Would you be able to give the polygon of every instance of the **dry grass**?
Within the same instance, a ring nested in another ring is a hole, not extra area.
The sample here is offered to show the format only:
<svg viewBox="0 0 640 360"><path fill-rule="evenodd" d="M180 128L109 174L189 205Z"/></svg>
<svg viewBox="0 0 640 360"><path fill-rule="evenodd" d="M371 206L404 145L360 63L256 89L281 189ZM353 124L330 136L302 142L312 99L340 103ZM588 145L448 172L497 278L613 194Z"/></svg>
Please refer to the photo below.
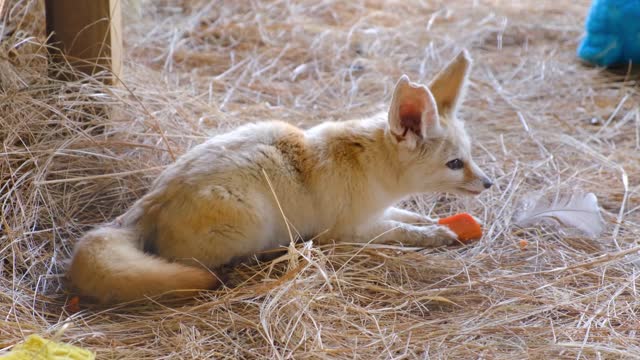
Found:
<svg viewBox="0 0 640 360"><path fill-rule="evenodd" d="M588 4L566 0L474 1L228 1L125 1L126 64L122 87L106 87L92 77L70 83L57 82L46 75L41 2L16 0L6 3L0 45L0 163L0 352L34 332L92 349L102 358L160 359L195 358L380 358L603 359L640 357L640 301L638 297L640 214L640 119L637 77L611 73L580 65L574 56ZM274 261L237 268L232 277L239 286L209 293L196 300L179 303L142 302L107 309L88 304L79 313L69 314L64 307L69 298L61 278L74 240L92 225L119 215L144 189L166 163L206 137L248 121L278 118L305 126L325 120L365 116L386 106L391 86L403 71L424 82L461 47L469 48L476 64L463 114L476 141L478 161L498 180L495 189L477 199L419 198L413 205L437 217L465 209L483 218L488 226L484 239L473 246L426 250L384 246L322 248L302 242ZM570 190L593 191L598 195L608 229L598 240L564 234L552 228L519 229L511 221L520 199L533 191L552 193ZM530 244L523 250L518 247L523 238Z"/></svg>

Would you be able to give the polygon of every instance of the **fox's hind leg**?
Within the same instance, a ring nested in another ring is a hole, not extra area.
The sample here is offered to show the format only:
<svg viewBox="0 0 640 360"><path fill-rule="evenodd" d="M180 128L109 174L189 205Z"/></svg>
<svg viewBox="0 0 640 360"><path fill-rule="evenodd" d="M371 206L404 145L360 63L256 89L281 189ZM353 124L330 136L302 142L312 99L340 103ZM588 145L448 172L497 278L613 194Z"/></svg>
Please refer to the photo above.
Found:
<svg viewBox="0 0 640 360"><path fill-rule="evenodd" d="M279 231L270 214L274 213L269 204L260 194L252 194L246 189L242 192L216 188L197 191L184 190L182 196L175 196L165 204L159 212L157 218L153 219L155 225L154 246L158 255L185 263L209 267L216 267L227 264L231 261L251 256L260 251L277 246Z"/></svg>

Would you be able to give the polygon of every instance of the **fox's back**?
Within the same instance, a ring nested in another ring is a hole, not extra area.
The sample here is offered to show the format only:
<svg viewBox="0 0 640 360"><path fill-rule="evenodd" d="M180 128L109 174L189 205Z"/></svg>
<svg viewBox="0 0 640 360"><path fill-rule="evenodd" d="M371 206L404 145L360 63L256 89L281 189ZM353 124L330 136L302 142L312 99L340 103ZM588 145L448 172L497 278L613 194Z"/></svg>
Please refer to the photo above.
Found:
<svg viewBox="0 0 640 360"><path fill-rule="evenodd" d="M285 145L293 139L301 143L299 148L303 148L304 135L303 131L293 126L283 122L264 122L255 124L248 124L230 132L218 135L195 147L181 157L164 171L154 183L153 187L159 186L172 182L180 181L193 185L205 181L212 181L216 182L231 178L237 181L244 177L254 177L259 176L264 179L262 169L268 170L275 165L281 165L282 161L301 161L299 156L282 158L279 153L282 149L291 152L291 146Z"/></svg>

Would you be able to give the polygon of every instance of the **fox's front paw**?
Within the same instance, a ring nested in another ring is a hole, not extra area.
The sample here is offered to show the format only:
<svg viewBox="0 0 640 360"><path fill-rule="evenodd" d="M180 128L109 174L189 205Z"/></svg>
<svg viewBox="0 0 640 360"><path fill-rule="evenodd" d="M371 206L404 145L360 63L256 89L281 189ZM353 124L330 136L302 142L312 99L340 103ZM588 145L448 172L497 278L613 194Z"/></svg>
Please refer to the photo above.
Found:
<svg viewBox="0 0 640 360"><path fill-rule="evenodd" d="M459 243L458 235L449 228L445 226L438 225L430 227L428 237L428 242L430 246L437 246L450 245Z"/></svg>

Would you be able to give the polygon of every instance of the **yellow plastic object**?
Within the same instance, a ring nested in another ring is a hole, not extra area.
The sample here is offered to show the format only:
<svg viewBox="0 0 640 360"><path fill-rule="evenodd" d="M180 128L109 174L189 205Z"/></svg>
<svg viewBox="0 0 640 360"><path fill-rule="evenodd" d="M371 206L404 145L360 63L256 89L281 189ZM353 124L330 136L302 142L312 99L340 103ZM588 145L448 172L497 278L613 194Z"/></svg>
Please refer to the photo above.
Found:
<svg viewBox="0 0 640 360"><path fill-rule="evenodd" d="M95 354L88 350L71 345L56 342L44 339L37 335L29 335L24 342L15 346L12 351L4 355L0 355L0 360L95 360Z"/></svg>

